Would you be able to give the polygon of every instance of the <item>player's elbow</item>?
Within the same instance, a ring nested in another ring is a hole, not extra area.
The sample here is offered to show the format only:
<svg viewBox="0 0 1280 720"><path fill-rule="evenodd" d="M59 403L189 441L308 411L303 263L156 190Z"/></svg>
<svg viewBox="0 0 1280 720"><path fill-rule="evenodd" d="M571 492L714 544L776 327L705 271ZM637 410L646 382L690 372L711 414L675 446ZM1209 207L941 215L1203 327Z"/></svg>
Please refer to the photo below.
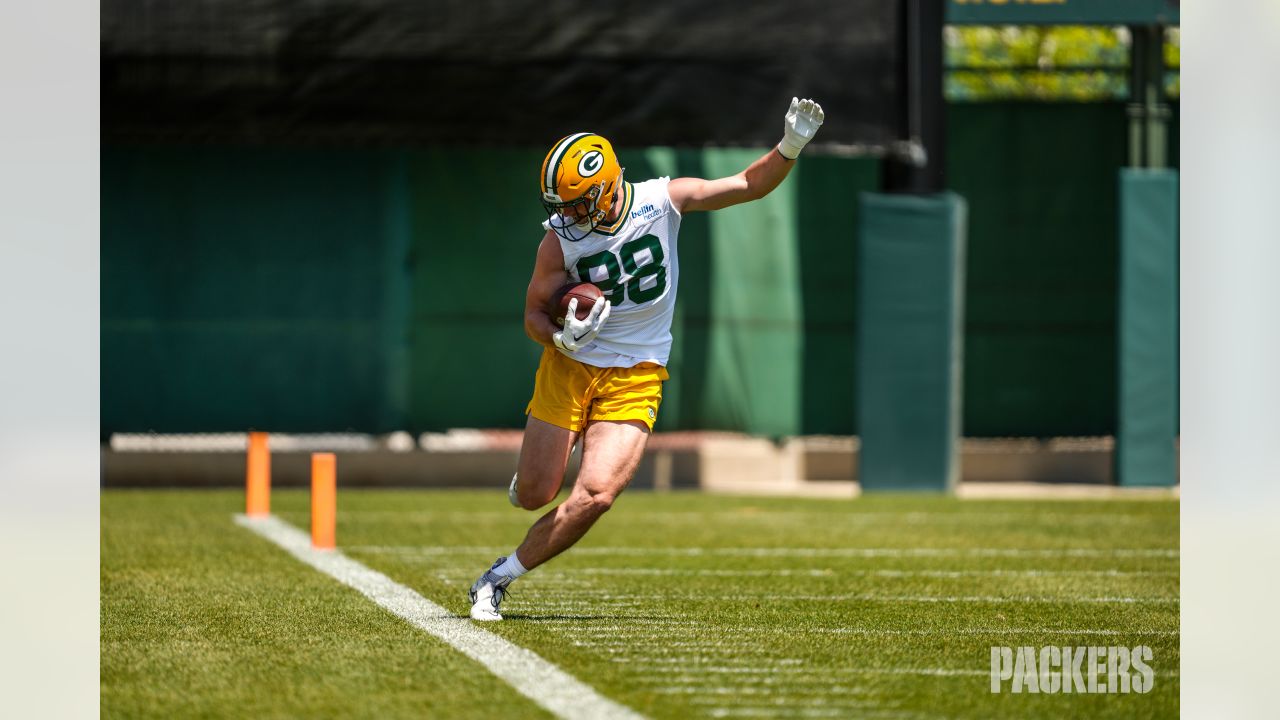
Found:
<svg viewBox="0 0 1280 720"><path fill-rule="evenodd" d="M531 311L526 313L524 320L524 329L528 337L535 342L546 345L549 340L543 337L542 326L539 316L546 317L545 314L538 311Z"/></svg>
<svg viewBox="0 0 1280 720"><path fill-rule="evenodd" d="M741 202L748 202L758 200L766 196L772 188L765 183L759 180L753 181L744 175L741 180L739 191Z"/></svg>

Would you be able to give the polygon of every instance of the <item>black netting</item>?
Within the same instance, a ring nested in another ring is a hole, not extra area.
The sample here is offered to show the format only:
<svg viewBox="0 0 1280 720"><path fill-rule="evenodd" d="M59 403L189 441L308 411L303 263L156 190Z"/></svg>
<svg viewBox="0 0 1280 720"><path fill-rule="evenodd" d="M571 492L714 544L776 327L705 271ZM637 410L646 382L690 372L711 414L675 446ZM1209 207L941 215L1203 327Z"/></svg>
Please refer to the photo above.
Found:
<svg viewBox="0 0 1280 720"><path fill-rule="evenodd" d="M735 0L663 0L646 3L594 3L563 0L323 0L301 3L284 0L102 0L102 124L107 139L341 142L541 145L575 130L588 129L627 145L771 144L779 138L782 113L792 95L817 97L830 112L822 142L883 144L900 136L894 58L898 3L884 0L791 0L786 3L746 3Z"/></svg>

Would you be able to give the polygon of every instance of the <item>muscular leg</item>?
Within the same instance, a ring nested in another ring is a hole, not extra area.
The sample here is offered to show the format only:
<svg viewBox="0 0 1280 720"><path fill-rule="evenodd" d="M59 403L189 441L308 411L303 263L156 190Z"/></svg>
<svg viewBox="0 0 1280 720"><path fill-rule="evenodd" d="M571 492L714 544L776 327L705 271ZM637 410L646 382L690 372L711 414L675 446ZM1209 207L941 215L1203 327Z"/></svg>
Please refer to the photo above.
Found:
<svg viewBox="0 0 1280 720"><path fill-rule="evenodd" d="M530 415L526 424L518 467L517 499L521 507L533 511L553 501L562 486L569 455L579 433L536 419Z"/></svg>
<svg viewBox="0 0 1280 720"><path fill-rule="evenodd" d="M643 453L650 432L644 423L632 421L596 421L587 426L585 433L582 461L575 486L568 499L538 520L531 528L517 551L519 562L527 569L532 569L567 549L579 540L602 514L611 507L613 501L631 480Z"/></svg>

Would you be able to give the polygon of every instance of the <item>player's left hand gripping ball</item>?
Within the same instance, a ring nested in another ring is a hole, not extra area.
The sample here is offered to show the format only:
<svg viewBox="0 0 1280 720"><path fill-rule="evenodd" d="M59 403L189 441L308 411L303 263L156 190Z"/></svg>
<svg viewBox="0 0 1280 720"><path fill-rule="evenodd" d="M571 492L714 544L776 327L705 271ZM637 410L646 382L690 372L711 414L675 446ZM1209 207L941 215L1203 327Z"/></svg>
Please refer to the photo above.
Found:
<svg viewBox="0 0 1280 720"><path fill-rule="evenodd" d="M814 137L824 121L824 114L820 104L810 99L798 99L793 97L788 111L784 117L784 137L778 146L778 150L785 157L794 161L808 142Z"/></svg>
<svg viewBox="0 0 1280 720"><path fill-rule="evenodd" d="M608 300L596 301L586 317L580 321L577 317L577 298L573 298L570 302L565 318L564 329L553 334L553 341L556 346L570 352L576 352L594 340L608 318L611 310L611 304Z"/></svg>

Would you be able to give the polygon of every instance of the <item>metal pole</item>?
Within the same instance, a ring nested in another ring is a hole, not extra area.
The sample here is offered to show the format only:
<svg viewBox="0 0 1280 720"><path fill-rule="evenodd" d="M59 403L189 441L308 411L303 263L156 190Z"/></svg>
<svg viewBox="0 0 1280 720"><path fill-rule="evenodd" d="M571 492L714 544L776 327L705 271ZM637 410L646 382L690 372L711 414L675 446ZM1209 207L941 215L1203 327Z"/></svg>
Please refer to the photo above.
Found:
<svg viewBox="0 0 1280 720"><path fill-rule="evenodd" d="M897 53L898 79L902 100L900 108L902 141L897 143L883 162L882 187L885 192L910 193L935 193L945 190L945 102L943 94L943 33L945 4L943 0L905 0L900 5Z"/></svg>
<svg viewBox="0 0 1280 720"><path fill-rule="evenodd" d="M1130 26L1131 37L1129 102L1127 108L1129 120L1129 166L1134 167L1164 168L1167 164L1167 124L1170 112L1164 98L1164 26L1158 25Z"/></svg>
<svg viewBox="0 0 1280 720"><path fill-rule="evenodd" d="M1126 107L1129 127L1129 167L1142 167L1144 163L1146 120L1146 109L1143 100L1146 83L1146 54L1147 37L1142 26L1133 25L1129 27L1131 41L1130 52L1129 101Z"/></svg>
<svg viewBox="0 0 1280 720"><path fill-rule="evenodd" d="M1146 28L1148 35L1145 99L1146 113L1147 166L1153 168L1164 168L1167 164L1167 122L1170 112L1165 100L1164 87L1164 26L1152 25Z"/></svg>

